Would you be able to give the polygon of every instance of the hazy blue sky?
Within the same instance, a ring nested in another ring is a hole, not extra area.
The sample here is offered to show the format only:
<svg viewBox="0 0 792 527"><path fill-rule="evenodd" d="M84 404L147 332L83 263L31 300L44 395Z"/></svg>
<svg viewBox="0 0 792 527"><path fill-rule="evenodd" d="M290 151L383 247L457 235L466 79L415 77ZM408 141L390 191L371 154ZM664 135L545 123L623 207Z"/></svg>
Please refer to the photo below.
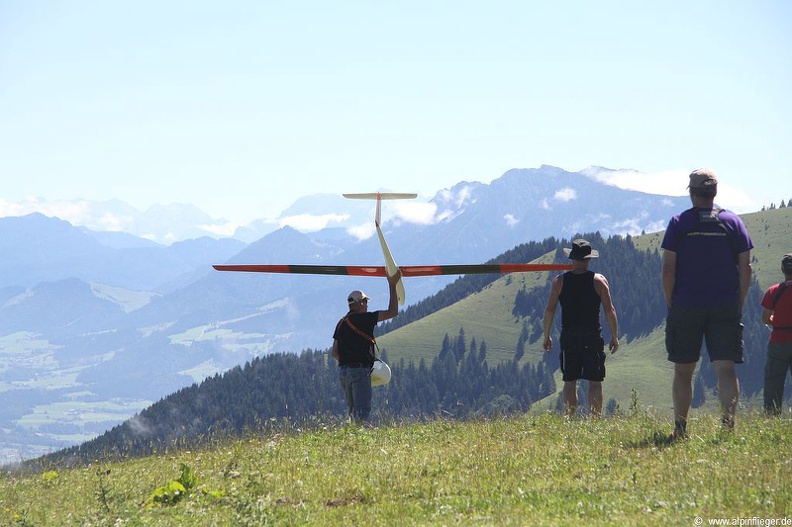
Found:
<svg viewBox="0 0 792 527"><path fill-rule="evenodd" d="M154 203L191 202L215 216L242 222L258 217L275 217L298 196L316 193L368 192L383 188L429 195L462 180L488 182L509 170L549 164L576 171L592 165L639 171L631 185L683 194L687 172L699 166L711 166L734 195L720 204L737 209L792 197L792 2L783 1L496 1L226 1L0 0L0 208L30 198L104 200L118 198L143 209Z"/></svg>

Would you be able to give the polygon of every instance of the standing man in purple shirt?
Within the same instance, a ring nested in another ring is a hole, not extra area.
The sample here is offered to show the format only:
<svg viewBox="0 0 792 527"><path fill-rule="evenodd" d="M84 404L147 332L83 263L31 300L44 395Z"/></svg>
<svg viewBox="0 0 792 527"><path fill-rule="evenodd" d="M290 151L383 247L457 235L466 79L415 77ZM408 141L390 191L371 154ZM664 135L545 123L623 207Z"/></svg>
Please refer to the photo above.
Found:
<svg viewBox="0 0 792 527"><path fill-rule="evenodd" d="M662 283L668 310L666 325L666 346L669 361L675 363L672 390L675 424L671 440L686 438L688 412L692 401L693 377L701 352L702 341L706 342L707 349L718 379L718 391L722 412L722 424L726 430L733 429L739 393L739 385L734 365L743 362L743 348L741 315L751 280L750 251L753 246L745 225L737 215L716 206L714 200L717 193L717 178L710 169L697 169L690 174L689 193L693 207L671 218L662 243L663 250Z"/></svg>

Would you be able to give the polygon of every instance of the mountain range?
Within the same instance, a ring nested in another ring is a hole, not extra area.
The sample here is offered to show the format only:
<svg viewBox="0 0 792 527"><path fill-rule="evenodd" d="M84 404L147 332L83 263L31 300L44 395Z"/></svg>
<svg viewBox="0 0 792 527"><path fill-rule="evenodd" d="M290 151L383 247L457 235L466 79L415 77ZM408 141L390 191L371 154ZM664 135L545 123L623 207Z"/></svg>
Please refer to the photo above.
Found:
<svg viewBox="0 0 792 527"><path fill-rule="evenodd" d="M333 325L346 309L345 299L349 289L364 288L372 298L373 307L386 302L386 281L359 278L221 273L212 270L211 263L381 264L382 257L371 225L372 203L348 201L339 196L318 195L302 198L284 214L343 215L332 227L306 233L287 226L276 229L247 244L243 239L203 237L162 245L129 233L97 231L38 214L0 219L0 397L0 448L9 461L85 441L175 390L270 352L328 348ZM482 263L521 243L553 237L571 238L581 232L600 232L603 236L661 231L671 214L690 206L687 198L654 195L611 187L585 174L544 166L538 169L511 170L490 184L463 182L437 193L428 203L388 209L383 227L398 264ZM418 302L453 281L451 277L406 280L408 303Z"/></svg>

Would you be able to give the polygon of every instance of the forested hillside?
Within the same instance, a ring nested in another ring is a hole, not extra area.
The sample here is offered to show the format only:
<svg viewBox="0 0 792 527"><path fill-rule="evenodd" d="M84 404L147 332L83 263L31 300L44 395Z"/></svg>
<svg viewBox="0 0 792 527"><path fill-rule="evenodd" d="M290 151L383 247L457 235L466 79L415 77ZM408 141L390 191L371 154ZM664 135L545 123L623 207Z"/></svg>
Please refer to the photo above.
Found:
<svg viewBox="0 0 792 527"><path fill-rule="evenodd" d="M197 445L228 435L237 435L247 431L261 431L270 426L303 426L309 421L337 421L343 418L346 406L338 382L338 369L326 352L306 351L301 354L275 354L260 358L182 390L156 403L133 418L97 438L80 445L44 457L46 463L81 463L93 460L145 455L177 446ZM447 348L430 364L392 364L396 374L391 384L375 389L373 405L378 418L411 421L440 416L462 419L528 410L533 402L554 393L556 388L550 367L540 364L537 368L530 364L518 365L518 361L487 365L486 343L467 342L463 336L447 341Z"/></svg>

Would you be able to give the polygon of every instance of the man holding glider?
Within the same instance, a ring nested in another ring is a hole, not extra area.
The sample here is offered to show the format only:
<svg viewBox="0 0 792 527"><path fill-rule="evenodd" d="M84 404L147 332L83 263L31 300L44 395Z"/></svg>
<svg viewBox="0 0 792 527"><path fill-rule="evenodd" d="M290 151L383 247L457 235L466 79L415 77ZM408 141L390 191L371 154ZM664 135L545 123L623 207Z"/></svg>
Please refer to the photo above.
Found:
<svg viewBox="0 0 792 527"><path fill-rule="evenodd" d="M604 276L588 269L591 260L599 256L586 239L577 239L572 242L572 249L564 249L564 253L573 262L573 269L556 277L553 281L544 317L544 351L549 352L553 346L550 332L557 305L560 301L562 307L561 352L560 356L563 379L563 402L566 412L573 416L577 409L577 380L582 379L588 380L588 402L593 415L601 415L603 402L602 385L605 375L605 360L604 343L600 322L600 307L602 305L611 336L609 347L612 354L619 349L617 315L612 300L608 282Z"/></svg>
<svg viewBox="0 0 792 527"><path fill-rule="evenodd" d="M352 291L347 298L349 311L338 323L333 334L332 357L339 362L339 380L347 401L350 419L359 423L368 421L371 410L372 392L371 374L375 359L375 340L373 335L376 324L394 317L398 314L398 305L397 284L401 278L401 271L397 269L394 275L387 276L389 287L389 302L387 310L368 312L369 297L359 290Z"/></svg>

